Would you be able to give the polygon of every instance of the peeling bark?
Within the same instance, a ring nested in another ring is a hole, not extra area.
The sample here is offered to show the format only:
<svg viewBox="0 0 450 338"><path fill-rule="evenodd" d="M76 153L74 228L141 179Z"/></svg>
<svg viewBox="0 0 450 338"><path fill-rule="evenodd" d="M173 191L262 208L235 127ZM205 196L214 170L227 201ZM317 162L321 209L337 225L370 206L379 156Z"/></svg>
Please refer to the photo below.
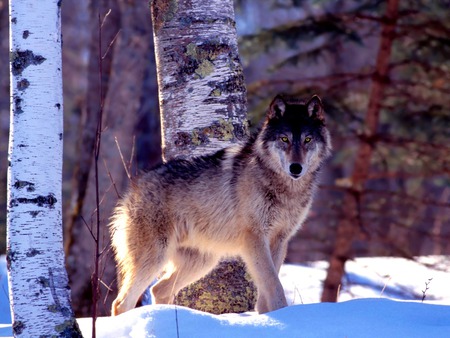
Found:
<svg viewBox="0 0 450 338"><path fill-rule="evenodd" d="M215 150L242 139L247 135L246 104L246 92L241 64L239 59L234 18L233 1L157 1L152 1L152 9L159 88L159 96L162 124L163 156L165 160L178 156L198 155Z"/></svg>
<svg viewBox="0 0 450 338"><path fill-rule="evenodd" d="M386 14L386 20L382 27L381 37L373 79L365 121L365 134L361 139L355 160L351 180L352 186L350 191L346 196L343 203L346 217L339 222L333 251L330 260L326 278L324 284L321 302L335 302L338 298L338 290L345 272L345 262L352 257L352 247L353 241L360 231L360 217L359 208L360 198L369 174L373 148L370 140L377 132L380 110L384 91L388 82L389 63L392 45L395 38L395 29L398 16L398 0L389 0L387 5Z"/></svg>
<svg viewBox="0 0 450 338"><path fill-rule="evenodd" d="M61 55L61 27L59 2L55 0L39 4L35 1L10 1L10 44L11 95L12 99L11 109L8 180L7 227L7 264L14 337L64 336L81 337L71 306L67 274L64 265L64 257L62 232L62 135L63 129Z"/></svg>

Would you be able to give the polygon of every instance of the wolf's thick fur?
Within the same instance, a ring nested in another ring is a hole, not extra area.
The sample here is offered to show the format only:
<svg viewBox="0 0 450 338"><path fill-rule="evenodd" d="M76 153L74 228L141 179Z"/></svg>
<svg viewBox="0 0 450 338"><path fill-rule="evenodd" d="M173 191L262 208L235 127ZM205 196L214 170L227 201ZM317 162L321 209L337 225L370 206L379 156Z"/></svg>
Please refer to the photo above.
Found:
<svg viewBox="0 0 450 338"><path fill-rule="evenodd" d="M329 132L325 129L322 102L314 95L307 103L277 96L272 102L261 130L244 145L224 149L210 155L189 160L173 160L143 175L131 184L130 188L115 210L111 225L113 246L118 267L119 293L112 307L112 314L116 315L134 308L140 296L152 281L164 270L164 274L152 288L155 303L171 303L175 295L180 289L204 276L225 256L241 256L258 289L257 311L261 313L272 311L287 305L283 289L278 277L279 270L286 254L288 240L292 237L304 220L311 205L319 170L324 160L329 156L331 148Z"/></svg>

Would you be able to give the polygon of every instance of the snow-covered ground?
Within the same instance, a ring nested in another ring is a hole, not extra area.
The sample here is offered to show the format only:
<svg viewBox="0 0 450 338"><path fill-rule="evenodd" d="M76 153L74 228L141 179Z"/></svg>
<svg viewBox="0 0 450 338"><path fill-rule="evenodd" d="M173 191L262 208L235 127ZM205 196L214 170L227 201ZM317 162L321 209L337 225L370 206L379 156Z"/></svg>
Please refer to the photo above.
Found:
<svg viewBox="0 0 450 338"><path fill-rule="evenodd" d="M177 306L159 305L151 305L133 310L114 318L109 317L99 318L97 324L97 337L141 337L172 338L232 337L236 338L247 337L398 337L450 337L450 257L422 257L415 262L397 258L360 258L348 263L346 280L340 290L339 303L319 303L322 282L325 276L327 263L317 262L305 265L284 265L280 274L290 306L264 315L258 315L254 313L213 315ZM11 336L10 318L8 313L6 275L3 257L0 261L0 337ZM79 323L85 337L90 337L91 327L91 319L80 319ZM425 293L425 301L421 302Z"/></svg>

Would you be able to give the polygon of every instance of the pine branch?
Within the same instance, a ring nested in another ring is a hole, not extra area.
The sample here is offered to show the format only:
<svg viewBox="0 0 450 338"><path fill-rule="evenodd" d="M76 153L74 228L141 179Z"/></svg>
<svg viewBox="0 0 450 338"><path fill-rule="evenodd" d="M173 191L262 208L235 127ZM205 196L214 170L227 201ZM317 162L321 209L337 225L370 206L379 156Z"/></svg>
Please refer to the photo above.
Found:
<svg viewBox="0 0 450 338"><path fill-rule="evenodd" d="M297 48L300 42L309 42L314 40L321 36L325 36L336 43L336 39L342 39L342 41L348 41L362 45L363 40L358 30L351 27L346 22L349 17L330 14L316 17L308 17L303 20L293 22L260 31L258 34L246 35L240 38L241 46L241 51L245 54L257 54L262 51L266 53L277 48L282 44L291 49Z"/></svg>

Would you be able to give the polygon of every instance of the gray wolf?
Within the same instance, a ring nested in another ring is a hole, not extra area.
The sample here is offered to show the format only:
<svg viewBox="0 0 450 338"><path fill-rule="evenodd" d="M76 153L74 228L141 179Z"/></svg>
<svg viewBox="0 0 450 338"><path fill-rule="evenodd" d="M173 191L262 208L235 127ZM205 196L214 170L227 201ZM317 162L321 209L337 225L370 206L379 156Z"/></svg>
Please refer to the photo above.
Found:
<svg viewBox="0 0 450 338"><path fill-rule="evenodd" d="M213 154L188 160L174 159L144 174L132 181L129 189L117 206L110 226L113 247L118 267L119 293L112 306L112 314L117 315L135 307L139 297L155 278L161 276L151 291L155 303L171 303L179 290L207 274L224 257L241 256L257 288L258 295L256 309L260 314L288 306L278 274L286 254L288 241L304 221L312 202L321 166L331 151L330 135L325 125L323 106L318 96L314 96L306 102L278 95L271 103L265 120L260 130L244 144L223 149Z"/></svg>

